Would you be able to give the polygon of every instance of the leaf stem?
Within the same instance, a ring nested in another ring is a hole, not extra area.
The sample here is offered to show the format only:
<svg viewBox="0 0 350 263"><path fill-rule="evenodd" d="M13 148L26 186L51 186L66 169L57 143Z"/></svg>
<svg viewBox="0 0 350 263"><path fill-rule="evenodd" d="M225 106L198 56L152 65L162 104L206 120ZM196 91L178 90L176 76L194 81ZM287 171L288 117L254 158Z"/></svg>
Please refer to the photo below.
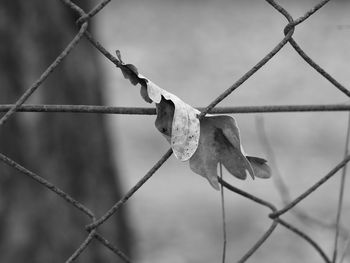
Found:
<svg viewBox="0 0 350 263"><path fill-rule="evenodd" d="M227 238L226 223L225 203L224 194L224 187L221 183L220 185L221 201L222 214L222 218L223 236L223 244L222 259L222 263L225 263L226 255ZM222 165L221 161L219 164L219 169L221 181L223 178Z"/></svg>

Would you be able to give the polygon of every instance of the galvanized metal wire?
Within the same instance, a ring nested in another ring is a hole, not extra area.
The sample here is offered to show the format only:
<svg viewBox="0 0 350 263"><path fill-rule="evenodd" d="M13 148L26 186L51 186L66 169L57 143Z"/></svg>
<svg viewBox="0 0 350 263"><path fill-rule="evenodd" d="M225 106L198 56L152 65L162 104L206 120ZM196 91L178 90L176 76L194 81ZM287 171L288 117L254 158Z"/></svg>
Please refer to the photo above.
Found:
<svg viewBox="0 0 350 263"><path fill-rule="evenodd" d="M283 30L285 36L259 61L233 84L220 94L206 107L198 108L201 112L198 118L202 118L208 113L214 114L231 113L305 112L310 111L350 111L350 105L346 104L318 105L278 105L231 107L215 107L226 98L274 57L288 42L300 56L313 68L336 88L350 98L350 91L307 55L297 42L292 38L297 27L320 9L324 7L329 0L323 0L309 10L301 17L294 19L287 10L273 0L266 0L274 9L286 18L287 22ZM24 104L27 100L42 84L47 78L61 63L84 37L109 60L116 66L120 66L121 62L106 49L87 31L89 20L107 6L110 0L104 0L94 7L91 11L87 12L70 0L61 0L67 7L77 13L79 17L77 21L78 31L76 35L63 51L58 55L56 59L30 87L12 105L0 105L0 112L5 112L0 121L0 128L18 112L40 112L44 113L57 112L64 113L66 112L104 114L154 115L157 111L153 108L116 107L95 105L28 105ZM0 161L35 181L64 200L87 216L90 221L89 225L85 226L87 233L86 238L65 262L71 262L79 257L82 252L87 248L93 239L97 240L125 262L131 262L130 258L105 238L98 231L98 227L102 225L122 207L157 171L168 159L173 154L170 148L135 186L130 189L120 200L116 200L114 205L99 218L95 216L94 212L62 190L44 178L32 172L0 152ZM321 179L283 207L279 209L272 204L254 195L241 190L229 184L219 177L220 184L227 189L271 210L267 215L272 221L270 226L266 231L242 257L238 262L244 262L255 253L260 246L271 236L278 225L280 225L293 232L310 244L325 262L334 262L336 257L336 247L333 253L333 261L330 258L315 240L310 237L304 232L280 217L309 196L332 177L336 175L339 170L343 169L350 160L347 150L344 158ZM338 205L337 215L341 214L342 205ZM336 233L339 233L339 224L337 224ZM344 182L345 172L342 177Z"/></svg>

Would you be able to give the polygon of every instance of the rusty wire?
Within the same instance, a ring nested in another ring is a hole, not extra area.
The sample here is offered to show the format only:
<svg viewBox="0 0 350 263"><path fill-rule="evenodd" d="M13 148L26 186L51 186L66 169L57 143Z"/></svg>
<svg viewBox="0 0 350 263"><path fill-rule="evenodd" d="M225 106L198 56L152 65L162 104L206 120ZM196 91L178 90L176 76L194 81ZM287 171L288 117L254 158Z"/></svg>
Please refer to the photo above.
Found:
<svg viewBox="0 0 350 263"><path fill-rule="evenodd" d="M156 109L149 107L121 107L111 106L89 105L34 105L27 104L17 107L16 111L23 112L64 113L94 113L113 114L136 115L156 115ZM212 109L207 113L214 114L226 114L249 113L270 113L303 112L343 111L350 111L350 104L328 104L324 105L274 105L252 106L217 107ZM14 106L12 105L4 104L0 106L0 112L6 112ZM198 111L203 111L206 109L202 107L197 107Z"/></svg>
<svg viewBox="0 0 350 263"><path fill-rule="evenodd" d="M330 0L323 0L296 20L280 5L273 0L266 0L272 7L287 19L287 24L284 29L284 38L265 56L253 67L215 99L206 108L198 108L201 112L199 118L203 117L208 113L216 114L225 113L286 112L327 111L350 111L350 105L346 104L318 105L278 105L235 107L215 107L261 68L288 43L292 46L299 55L313 68L333 85L337 89L350 98L350 91L341 84L306 54L292 37L297 26L302 23L326 4ZM43 73L23 94L13 105L0 105L0 112L5 112L0 121L0 126L4 125L16 112L62 112L109 114L125 114L152 115L156 113L154 108L141 108L80 105L25 105L26 100L37 90L46 79L61 63L77 44L84 37L109 60L116 66L120 66L121 62L103 47L87 30L89 20L101 11L111 0L104 0L87 13L70 0L61 0L61 2L80 16L77 22L79 29L75 37ZM131 262L128 256L97 232L98 227L105 222L139 190L168 159L173 154L170 148L134 187L133 187L104 214L98 219L91 210L42 177L30 171L0 152L0 161L39 183L85 214L92 221L85 227L88 232L86 238L65 262L73 262L88 246L94 238L118 256L125 262ZM272 204L253 195L243 191L229 184L219 177L219 181L223 187L271 210L269 217L272 221L270 226L262 236L237 262L245 262L269 237L278 225L283 226L298 235L311 245L320 255L325 262L332 262L318 243L311 238L305 233L283 219L279 217L288 211L311 194L332 177L350 161L350 155L346 155L343 160L321 179L299 196L279 210Z"/></svg>

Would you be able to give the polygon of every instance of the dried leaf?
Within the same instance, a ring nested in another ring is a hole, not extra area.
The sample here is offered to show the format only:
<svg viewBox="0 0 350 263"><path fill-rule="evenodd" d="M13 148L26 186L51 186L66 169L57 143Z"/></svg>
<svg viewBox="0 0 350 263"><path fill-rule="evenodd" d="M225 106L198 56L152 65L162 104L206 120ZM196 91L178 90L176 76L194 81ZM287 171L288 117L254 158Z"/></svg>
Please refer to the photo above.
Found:
<svg viewBox="0 0 350 263"><path fill-rule="evenodd" d="M130 64L124 64L120 66L121 72L122 70L123 75L125 78L130 80L130 82L134 85L138 85L136 84L140 83L140 79L138 77L137 69L134 65Z"/></svg>
<svg viewBox="0 0 350 263"><path fill-rule="evenodd" d="M217 174L217 166L220 161L228 171L239 179L245 179L248 172L254 180L254 176L262 178L266 178L270 177L271 172L265 160L257 157L248 156L246 157L240 142L239 131L234 118L227 116L208 116L203 118L199 121L197 116L200 112L184 102L173 94L159 87L147 78L140 74L135 66L131 64L126 64L122 61L120 52L116 50L117 56L121 63L120 68L125 78L129 79L132 85L141 84L141 88L140 92L143 99L147 102L156 104L157 116L155 123L156 128L160 131L171 145L174 155L179 159L183 161L190 160L190 168L195 172L205 177L215 189L219 190L219 186Z"/></svg>
<svg viewBox="0 0 350 263"><path fill-rule="evenodd" d="M163 90L158 90L153 86L148 86L149 97L157 101L159 100L159 91L160 93L160 99L159 103L156 103L157 117L155 124L157 128L165 137L171 145L175 156L182 161L188 160L195 152L198 146L200 125L197 115L199 111L186 104L174 95Z"/></svg>
<svg viewBox="0 0 350 263"><path fill-rule="evenodd" d="M155 123L156 128L160 131L170 144L171 138L172 124L175 108L174 104L172 101L164 99L164 97L162 97L161 102L156 104L157 116Z"/></svg>
<svg viewBox="0 0 350 263"><path fill-rule="evenodd" d="M141 87L140 93L144 100L150 103L152 102L156 103L157 115L156 123L155 124L158 129L167 139L170 143L175 156L182 161L188 160L193 154L196 151L199 139L199 133L200 125L197 116L200 112L184 102L173 94L159 87L146 77L140 74L135 66L131 64L126 64L122 61L120 52L116 51L117 56L121 63L120 68L125 78L129 79L133 85L140 83Z"/></svg>
<svg viewBox="0 0 350 263"><path fill-rule="evenodd" d="M139 75L137 68L132 64L126 64L122 61L121 54L119 50L116 50L116 54L121 64L119 67L121 70L124 77L124 78L129 79L132 84L135 85L140 84L141 86L140 94L145 101L152 104L152 100L148 97L147 88L147 79L145 78L140 78Z"/></svg>
<svg viewBox="0 0 350 263"><path fill-rule="evenodd" d="M248 172L254 180L255 174L257 177L266 178L271 174L265 160L257 157L245 157L240 141L239 131L235 121L231 116L210 116L208 117L204 117L200 122L200 137L198 147L196 151L190 160L190 167L195 173L199 174L208 179L209 183L216 189L219 190L219 187L217 171L217 166L219 162L234 176L240 179L245 179Z"/></svg>
<svg viewBox="0 0 350 263"><path fill-rule="evenodd" d="M149 98L148 94L147 89L147 84L146 86L142 85L140 90L140 94L141 96L146 102L150 103L154 102Z"/></svg>
<svg viewBox="0 0 350 263"><path fill-rule="evenodd" d="M255 176L261 178L270 178L271 176L271 170L269 166L267 165L267 161L264 159L258 157L246 156L246 157L250 163L254 171Z"/></svg>
<svg viewBox="0 0 350 263"><path fill-rule="evenodd" d="M118 50L114 51L116 52L117 57L122 64L123 62L121 56L121 52Z"/></svg>

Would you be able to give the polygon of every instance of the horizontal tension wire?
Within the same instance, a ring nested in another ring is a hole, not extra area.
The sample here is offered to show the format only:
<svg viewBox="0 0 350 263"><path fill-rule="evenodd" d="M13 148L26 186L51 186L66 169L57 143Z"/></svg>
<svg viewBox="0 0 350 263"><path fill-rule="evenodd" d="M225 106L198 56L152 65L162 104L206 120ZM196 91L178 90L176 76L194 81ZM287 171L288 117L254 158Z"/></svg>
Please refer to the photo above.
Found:
<svg viewBox="0 0 350 263"><path fill-rule="evenodd" d="M16 110L19 112L43 112L47 113L51 112L62 113L89 113L112 114L139 115L156 115L156 109L149 107L122 107L110 106L88 105L30 105L26 104L21 106ZM311 112L334 111L350 111L350 104L327 104L325 105L274 105L252 106L219 107L214 108L209 111L209 113L214 114L247 113L257 113L290 112ZM5 112L14 107L12 104L4 104L0 106L0 112ZM205 107L199 107L198 110L203 111Z"/></svg>

